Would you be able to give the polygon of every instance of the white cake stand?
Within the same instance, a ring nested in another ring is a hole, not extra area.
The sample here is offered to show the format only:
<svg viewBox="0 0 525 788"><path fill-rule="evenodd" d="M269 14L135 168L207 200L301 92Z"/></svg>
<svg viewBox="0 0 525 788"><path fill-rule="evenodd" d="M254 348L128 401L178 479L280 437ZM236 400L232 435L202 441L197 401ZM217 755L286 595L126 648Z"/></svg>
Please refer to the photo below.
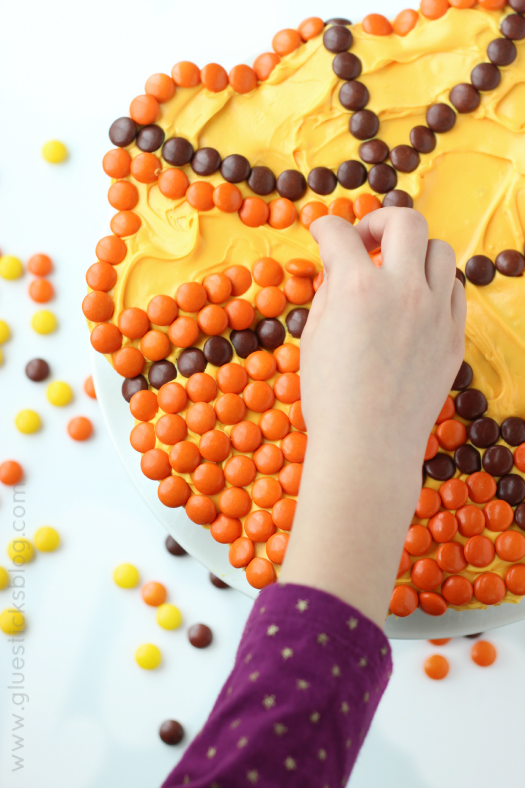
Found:
<svg viewBox="0 0 525 788"><path fill-rule="evenodd" d="M228 560L228 547L215 542L207 530L191 522L183 509L170 509L161 504L157 496L157 484L146 478L141 472L139 455L132 448L129 442L129 435L134 423L127 404L121 394L122 379L114 370L104 356L91 350L94 382L98 401L111 438L131 480L149 507L171 536L210 571L221 578L232 587L255 599L258 592L248 584L243 570L232 568ZM417 610L407 618L388 617L385 624L385 632L390 639L424 639L461 636L481 632L520 620L525 618L525 602L519 604L505 604L482 610L469 610L461 612L449 610L442 616L434 618Z"/></svg>

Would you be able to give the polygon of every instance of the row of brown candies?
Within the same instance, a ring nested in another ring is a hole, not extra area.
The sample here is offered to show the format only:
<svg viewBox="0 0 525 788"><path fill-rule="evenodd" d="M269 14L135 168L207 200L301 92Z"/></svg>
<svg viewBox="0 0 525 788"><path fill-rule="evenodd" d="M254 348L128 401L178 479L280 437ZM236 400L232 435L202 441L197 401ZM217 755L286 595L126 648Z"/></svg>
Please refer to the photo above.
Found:
<svg viewBox="0 0 525 788"><path fill-rule="evenodd" d="M476 254L468 260L465 267L465 274L467 279L473 284L479 286L485 286L491 283L495 276L497 269L503 276L514 277L521 276L525 269L525 256L516 250L504 250L497 255L494 263L486 255Z"/></svg>

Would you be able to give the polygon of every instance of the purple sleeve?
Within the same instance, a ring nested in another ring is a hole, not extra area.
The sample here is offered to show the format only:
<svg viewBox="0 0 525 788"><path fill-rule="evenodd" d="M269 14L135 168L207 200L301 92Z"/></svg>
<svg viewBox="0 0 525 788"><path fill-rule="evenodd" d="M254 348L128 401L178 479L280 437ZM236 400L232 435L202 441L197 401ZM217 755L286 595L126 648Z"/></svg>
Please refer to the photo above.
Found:
<svg viewBox="0 0 525 788"><path fill-rule="evenodd" d="M391 654L387 638L377 626L359 612L332 595L305 586L275 584L261 592L250 615L237 653L234 667L205 726L165 782L163 788L182 786L193 788L231 788L256 786L260 788L304 788L313 784L320 788L344 785L350 774L391 672Z"/></svg>

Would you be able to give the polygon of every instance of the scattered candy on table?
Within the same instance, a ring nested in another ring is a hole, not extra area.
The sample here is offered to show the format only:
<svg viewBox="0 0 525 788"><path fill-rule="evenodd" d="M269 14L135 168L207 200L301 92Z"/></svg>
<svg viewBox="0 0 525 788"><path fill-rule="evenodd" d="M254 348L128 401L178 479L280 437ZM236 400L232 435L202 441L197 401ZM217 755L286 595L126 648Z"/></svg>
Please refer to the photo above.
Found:
<svg viewBox="0 0 525 788"><path fill-rule="evenodd" d="M20 277L24 271L22 262L16 257L9 255L4 255L0 257L0 276L7 280L14 280Z"/></svg>
<svg viewBox="0 0 525 788"><path fill-rule="evenodd" d="M162 657L161 658L161 653L157 646L150 644L144 644L138 648L135 654L135 658L138 665L145 670L150 670L155 669L160 665Z"/></svg>
<svg viewBox="0 0 525 788"><path fill-rule="evenodd" d="M0 464L0 482L6 485L15 485L20 482L23 476L23 470L20 464L13 460L7 460Z"/></svg>
<svg viewBox="0 0 525 788"><path fill-rule="evenodd" d="M70 421L67 428L68 433L71 438L76 441L84 441L91 437L93 430L93 426L91 422L88 418L81 416L72 418Z"/></svg>
<svg viewBox="0 0 525 788"><path fill-rule="evenodd" d="M471 660L479 666L486 667L492 665L495 661L497 657L497 651L493 644L488 641L481 640L476 642L471 649Z"/></svg>
<svg viewBox="0 0 525 788"><path fill-rule="evenodd" d="M26 409L19 412L15 418L15 425L19 431L25 434L32 434L38 431L41 427L41 420L39 415L33 410Z"/></svg>
<svg viewBox="0 0 525 788"><path fill-rule="evenodd" d="M184 736L184 730L181 724L174 720L167 720L160 726L159 733L160 738L165 744L172 745L178 744Z"/></svg>
<svg viewBox="0 0 525 788"><path fill-rule="evenodd" d="M29 295L32 300L38 303L46 303L52 299L54 295L54 289L52 284L47 279L39 278L41 279L36 279L31 282L28 291Z"/></svg>
<svg viewBox="0 0 525 788"><path fill-rule="evenodd" d="M43 526L35 532L33 539L34 544L37 550L41 552L53 552L60 546L60 537L57 531L52 526Z"/></svg>
<svg viewBox="0 0 525 788"><path fill-rule="evenodd" d="M84 386L84 390L87 395L92 399L96 399L96 394L93 379L90 375L85 381Z"/></svg>
<svg viewBox="0 0 525 788"><path fill-rule="evenodd" d="M188 554L181 545L174 539L170 536L168 536L165 541L165 545L168 552L172 555L180 557Z"/></svg>
<svg viewBox="0 0 525 788"><path fill-rule="evenodd" d="M48 385L46 392L47 398L51 404L58 407L62 407L70 403L73 397L73 393L71 387L66 383L62 381L54 381Z"/></svg>
<svg viewBox="0 0 525 788"><path fill-rule="evenodd" d="M445 645L450 642L451 638L439 638L437 639L431 639L427 642L440 646Z"/></svg>
<svg viewBox="0 0 525 788"><path fill-rule="evenodd" d="M207 625L201 624L194 624L188 632L188 639L193 646L200 649L208 647L212 642L213 637L211 629Z"/></svg>
<svg viewBox="0 0 525 788"><path fill-rule="evenodd" d="M448 675L450 667L448 660L443 656L438 653L427 658L424 664L424 671L428 677L434 680L442 680Z"/></svg>
<svg viewBox="0 0 525 788"><path fill-rule="evenodd" d="M0 590L2 590L8 586L9 584L9 575L8 571L4 568L0 566Z"/></svg>
<svg viewBox="0 0 525 788"><path fill-rule="evenodd" d="M66 146L61 142L57 140L52 140L45 143L42 149L42 157L48 162L54 164L62 163L68 156L68 151Z"/></svg>
<svg viewBox="0 0 525 788"><path fill-rule="evenodd" d="M139 584L140 578L138 570L135 566L127 563L125 563L116 567L113 574L114 583L121 588L128 589L134 588Z"/></svg>
<svg viewBox="0 0 525 788"><path fill-rule="evenodd" d="M57 320L54 314L48 310L38 310L33 316L31 322L32 327L37 333L45 335L51 333L57 329Z"/></svg>
<svg viewBox="0 0 525 788"><path fill-rule="evenodd" d="M31 257L27 263L27 267L28 271L36 276L45 276L53 270L53 265L51 260L46 254L36 254Z"/></svg>
<svg viewBox="0 0 525 788"><path fill-rule="evenodd" d="M34 550L33 546L29 540L24 538L17 538L10 542L7 548L7 554L16 565L20 565L28 563L34 558Z"/></svg>
<svg viewBox="0 0 525 788"><path fill-rule="evenodd" d="M0 345L4 343L10 339L11 333L9 326L4 320L0 320Z"/></svg>
<svg viewBox="0 0 525 788"><path fill-rule="evenodd" d="M172 604L164 603L159 605L157 609L156 619L158 624L163 628L167 630L173 630L179 628L182 622L182 616L180 610Z"/></svg>
<svg viewBox="0 0 525 788"><path fill-rule="evenodd" d="M231 587L220 578L210 572L209 577L211 583L217 588L222 589L226 589Z"/></svg>
<svg viewBox="0 0 525 788"><path fill-rule="evenodd" d="M143 586L141 593L143 600L148 606L156 607L164 603L167 597L167 591L164 585L158 582L151 581Z"/></svg>
<svg viewBox="0 0 525 788"><path fill-rule="evenodd" d="M25 369L25 373L29 379L35 382L40 382L46 379L50 373L50 369L48 364L44 359L35 358L28 362Z"/></svg>
<svg viewBox="0 0 525 788"><path fill-rule="evenodd" d="M0 613L0 628L5 634L14 636L19 634L25 630L25 616L19 611L9 607Z"/></svg>

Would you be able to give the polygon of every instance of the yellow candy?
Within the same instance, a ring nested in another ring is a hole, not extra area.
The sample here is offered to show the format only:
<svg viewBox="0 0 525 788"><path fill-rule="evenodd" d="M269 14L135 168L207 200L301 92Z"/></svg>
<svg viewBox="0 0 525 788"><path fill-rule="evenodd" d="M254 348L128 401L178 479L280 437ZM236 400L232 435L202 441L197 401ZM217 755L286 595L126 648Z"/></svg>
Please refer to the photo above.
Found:
<svg viewBox="0 0 525 788"><path fill-rule="evenodd" d="M35 331L40 334L48 334L53 332L57 327L57 320L54 314L48 310L39 310L32 316L31 325Z"/></svg>
<svg viewBox="0 0 525 788"><path fill-rule="evenodd" d="M21 566L31 561L34 556L34 551L33 546L30 541L24 538L18 538L20 539L15 539L10 542L7 549L7 554L17 566Z"/></svg>
<svg viewBox="0 0 525 788"><path fill-rule="evenodd" d="M125 563L116 567L113 574L114 581L119 587L127 589L134 588L138 585L140 580L139 573L136 567L130 564Z"/></svg>
<svg viewBox="0 0 525 788"><path fill-rule="evenodd" d="M15 419L15 425L19 431L25 434L31 434L37 432L41 427L41 420L39 416L35 411L29 410L22 410L17 415Z"/></svg>
<svg viewBox="0 0 525 788"><path fill-rule="evenodd" d="M56 381L49 384L46 391L47 397L50 403L55 406L60 407L64 406L70 403L73 397L73 393L70 387L67 383L60 381Z"/></svg>
<svg viewBox="0 0 525 788"><path fill-rule="evenodd" d="M44 144L42 151L42 155L47 162L55 164L63 162L68 156L68 151L64 143L56 140L51 140Z"/></svg>
<svg viewBox="0 0 525 788"><path fill-rule="evenodd" d="M167 630L173 630L179 628L182 622L182 616L180 610L172 604L166 603L160 605L157 609L156 619L158 624L163 628Z"/></svg>
<svg viewBox="0 0 525 788"><path fill-rule="evenodd" d="M10 280L14 280L20 277L23 273L23 266L21 261L16 257L9 255L4 255L0 257L0 276L5 279Z"/></svg>
<svg viewBox="0 0 525 788"><path fill-rule="evenodd" d="M6 635L16 635L24 631L25 627L25 618L21 612L13 608L9 608L0 613L0 628Z"/></svg>
<svg viewBox="0 0 525 788"><path fill-rule="evenodd" d="M0 345L6 342L10 338L11 334L9 326L4 320L0 320Z"/></svg>
<svg viewBox="0 0 525 788"><path fill-rule="evenodd" d="M35 532L33 539L36 549L42 552L51 552L57 549L60 543L60 537L57 531L53 528L49 526L43 526Z"/></svg>
<svg viewBox="0 0 525 788"><path fill-rule="evenodd" d="M146 670L152 670L158 667L161 662L161 653L157 646L150 644L144 644L138 648L135 654L136 661L140 667Z"/></svg>
<svg viewBox="0 0 525 788"><path fill-rule="evenodd" d="M7 570L2 567L0 567L0 590L4 589L5 588L9 585L9 575L7 571Z"/></svg>

